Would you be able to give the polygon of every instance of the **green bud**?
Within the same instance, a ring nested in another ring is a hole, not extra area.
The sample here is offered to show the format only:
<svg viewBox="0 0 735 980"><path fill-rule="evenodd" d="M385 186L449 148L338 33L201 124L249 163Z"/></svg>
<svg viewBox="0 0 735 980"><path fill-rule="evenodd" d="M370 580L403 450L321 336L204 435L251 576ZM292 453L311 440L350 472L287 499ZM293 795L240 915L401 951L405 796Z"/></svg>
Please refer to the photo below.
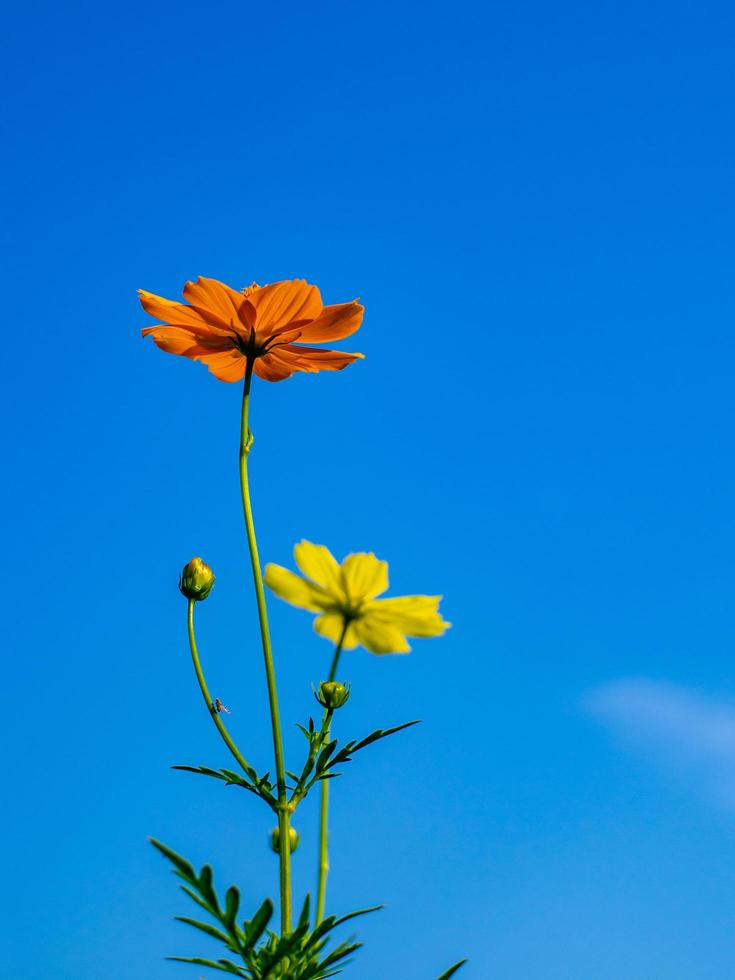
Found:
<svg viewBox="0 0 735 980"><path fill-rule="evenodd" d="M350 696L350 687L335 681L325 681L320 684L318 693L316 693L317 701L325 708L334 710L344 705Z"/></svg>
<svg viewBox="0 0 735 980"><path fill-rule="evenodd" d="M195 557L185 566L180 576L179 585L180 590L186 598L198 601L206 599L214 585L215 577L210 567L199 557Z"/></svg>
<svg viewBox="0 0 735 980"><path fill-rule="evenodd" d="M270 845L272 850L276 853L280 853L280 830L277 825L272 831L270 837ZM293 853L299 845L300 837L298 833L293 826L289 826L289 830L290 852Z"/></svg>

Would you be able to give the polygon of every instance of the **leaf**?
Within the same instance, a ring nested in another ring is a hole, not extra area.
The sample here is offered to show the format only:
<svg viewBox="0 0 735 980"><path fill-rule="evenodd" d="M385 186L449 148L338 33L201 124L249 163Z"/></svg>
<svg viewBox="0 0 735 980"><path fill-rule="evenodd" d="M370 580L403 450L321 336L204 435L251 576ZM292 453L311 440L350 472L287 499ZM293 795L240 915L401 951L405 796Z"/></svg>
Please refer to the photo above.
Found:
<svg viewBox="0 0 735 980"><path fill-rule="evenodd" d="M220 771L230 782L250 788L250 785L237 773L231 770L222 768ZM257 774L253 769L251 779L256 782L257 779Z"/></svg>
<svg viewBox="0 0 735 980"><path fill-rule="evenodd" d="M208 767L202 766L176 765L172 765L171 768L175 770L194 772L192 773L207 775L221 780L225 778L220 771L214 770Z"/></svg>
<svg viewBox="0 0 735 980"><path fill-rule="evenodd" d="M184 916L176 916L175 920L192 926L229 946L232 944L229 936L211 924L203 922Z"/></svg>
<svg viewBox="0 0 735 980"><path fill-rule="evenodd" d="M459 961L452 966L438 977L437 980L448 980L467 962L466 958Z"/></svg>
<svg viewBox="0 0 735 980"><path fill-rule="evenodd" d="M230 929L235 928L235 922L239 907L240 898L239 891L236 886L230 886L226 893L224 919Z"/></svg>
<svg viewBox="0 0 735 980"><path fill-rule="evenodd" d="M320 963L320 969L325 969L331 966L350 955L362 946L362 943L344 943L338 947Z"/></svg>
<svg viewBox="0 0 735 980"><path fill-rule="evenodd" d="M212 969L242 977L247 977L247 974L228 961L221 960L217 962L199 957L190 957L168 956L168 960L204 966Z"/></svg>
<svg viewBox="0 0 735 980"><path fill-rule="evenodd" d="M415 720L384 730L377 730L357 743L351 751L355 752L370 744L400 731L408 728L420 723L420 720Z"/></svg>
<svg viewBox="0 0 735 980"><path fill-rule="evenodd" d="M354 918L380 910L386 907L383 904L371 907L368 907L354 911L336 919L333 928L334 928Z"/></svg>
<svg viewBox="0 0 735 980"><path fill-rule="evenodd" d="M334 740L328 743L319 753L317 757L315 766L317 773L323 771L327 764L330 757L336 748L338 743Z"/></svg>
<svg viewBox="0 0 735 980"><path fill-rule="evenodd" d="M190 881L196 883L197 877L193 867L188 861L162 843L151 837L149 839L152 845L171 861L185 879Z"/></svg>
<svg viewBox="0 0 735 980"><path fill-rule="evenodd" d="M211 866L204 864L200 872L197 884L198 889L203 898L216 910L218 915L220 914L218 898L212 885L212 878L213 878Z"/></svg>
<svg viewBox="0 0 735 980"><path fill-rule="evenodd" d="M181 889L194 901L209 913L216 917L216 910L211 907L208 903L191 889L182 884Z"/></svg>
<svg viewBox="0 0 735 980"><path fill-rule="evenodd" d="M245 923L245 930L244 945L247 952L251 951L260 938L272 916L274 909L271 899L266 899L250 921Z"/></svg>
<svg viewBox="0 0 735 980"><path fill-rule="evenodd" d="M251 784L238 774L230 770L216 770L203 766L175 765L170 768L180 771L186 771L207 776L221 780L226 782L243 786L247 788L252 788Z"/></svg>
<svg viewBox="0 0 735 980"><path fill-rule="evenodd" d="M301 927L305 922L308 928L310 912L310 895L307 893L303 904L301 913L298 921L297 928Z"/></svg>
<svg viewBox="0 0 735 980"><path fill-rule="evenodd" d="M239 967L235 964L228 960L221 959L217 962L223 965L227 971L235 975L242 977L247 975L242 968Z"/></svg>
<svg viewBox="0 0 735 980"><path fill-rule="evenodd" d="M198 766L177 765L170 767L176 770L190 772L207 776L223 781L228 785L237 785L259 796L272 806L276 802L270 791L273 787L269 780L270 773L266 773L263 777L259 777L255 770L248 766L246 772L251 781L244 778L238 773L228 769L215 770L205 766Z"/></svg>

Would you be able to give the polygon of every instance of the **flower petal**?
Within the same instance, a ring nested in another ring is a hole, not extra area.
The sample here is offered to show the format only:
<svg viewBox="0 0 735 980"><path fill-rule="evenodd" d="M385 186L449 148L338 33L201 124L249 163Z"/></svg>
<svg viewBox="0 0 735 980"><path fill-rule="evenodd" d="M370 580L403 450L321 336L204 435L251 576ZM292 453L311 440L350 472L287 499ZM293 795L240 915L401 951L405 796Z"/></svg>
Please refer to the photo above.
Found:
<svg viewBox="0 0 735 980"><path fill-rule="evenodd" d="M314 612L322 612L329 601L321 589L295 573L281 566L271 563L266 566L264 576L265 583L278 597L295 606Z"/></svg>
<svg viewBox="0 0 735 980"><path fill-rule="evenodd" d="M151 336L158 347L167 352L174 354L192 356L191 351L200 352L199 339L192 331L184 328L165 325L158 325L146 328L141 331L142 337Z"/></svg>
<svg viewBox="0 0 735 980"><path fill-rule="evenodd" d="M217 327L207 322L198 311L185 304L174 302L143 290L138 290L139 298L142 306L149 314L169 325L185 327L193 330L202 335L215 333L220 335L231 334L231 330Z"/></svg>
<svg viewBox="0 0 735 980"><path fill-rule="evenodd" d="M240 293L218 280L199 276L196 282L188 281L184 287L183 294L188 301L208 322L212 321L222 329L235 328L240 335L248 336L254 321L254 311L248 300Z"/></svg>
<svg viewBox="0 0 735 980"><path fill-rule="evenodd" d="M302 335L304 340L311 342L322 342L338 340L348 337L358 330L362 322L364 311L364 307L356 301L348 303L325 306L319 316L311 322L302 327Z"/></svg>
<svg viewBox="0 0 735 980"><path fill-rule="evenodd" d="M342 615L338 613L329 613L317 617L314 621L314 628L316 632L337 644L341 638L344 625L344 619ZM359 643L356 633L356 624L352 623L348 628L342 646L343 649L350 650L355 648Z"/></svg>
<svg viewBox="0 0 735 980"><path fill-rule="evenodd" d="M350 353L305 346L298 344L286 344L278 350L298 355L298 370L309 372L316 372L322 370L341 370L358 359L364 359L363 353Z"/></svg>
<svg viewBox="0 0 735 980"><path fill-rule="evenodd" d="M256 289L248 296L247 301L254 307L256 314L255 326L259 337L265 337L291 323L307 322L315 319L321 313L323 306L318 287L309 284L304 280L285 280Z"/></svg>
<svg viewBox="0 0 735 980"><path fill-rule="evenodd" d="M372 599L388 589L388 563L380 560L372 553L354 553L347 556L341 567L344 584L350 600L357 600Z"/></svg>
<svg viewBox="0 0 735 980"><path fill-rule="evenodd" d="M367 614L354 622L353 627L358 642L370 652L375 654L406 653L411 649L401 631L393 625Z"/></svg>
<svg viewBox="0 0 735 980"><path fill-rule="evenodd" d="M303 539L299 544L294 547L294 556L296 563L303 574L325 590L337 601L344 601L345 596L340 573L340 567L333 555L325 546L314 544Z"/></svg>
<svg viewBox="0 0 735 980"><path fill-rule="evenodd" d="M295 364L291 365L282 360L277 358L275 354L270 353L256 359L254 365L254 372L263 379L268 381L275 382L283 380L289 377L298 369Z"/></svg>
<svg viewBox="0 0 735 980"><path fill-rule="evenodd" d="M246 367L246 359L239 350L232 349L224 352L197 354L194 358L207 365L210 372L221 381L230 382L235 382L243 379Z"/></svg>
<svg viewBox="0 0 735 980"><path fill-rule="evenodd" d="M365 615L373 621L389 624L407 635L415 637L428 637L442 635L451 624L444 621L438 611L441 596L414 595L401 597L373 600L364 607Z"/></svg>

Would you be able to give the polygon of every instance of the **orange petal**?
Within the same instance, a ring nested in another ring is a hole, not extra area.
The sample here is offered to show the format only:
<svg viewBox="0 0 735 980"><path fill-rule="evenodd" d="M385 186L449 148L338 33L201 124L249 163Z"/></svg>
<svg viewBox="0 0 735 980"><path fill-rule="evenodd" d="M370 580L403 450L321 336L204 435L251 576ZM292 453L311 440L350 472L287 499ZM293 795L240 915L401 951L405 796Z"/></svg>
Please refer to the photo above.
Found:
<svg viewBox="0 0 735 980"><path fill-rule="evenodd" d="M247 299L256 311L256 329L260 337L269 336L280 329L288 326L314 320L321 313L323 306L318 288L309 284L304 280L285 280L268 285L251 293Z"/></svg>
<svg viewBox="0 0 735 980"><path fill-rule="evenodd" d="M156 326L146 328L141 331L143 337L151 336L158 347L165 351L173 354L184 355L190 350L198 345L197 338L189 331L179 327L165 326Z"/></svg>
<svg viewBox="0 0 735 980"><path fill-rule="evenodd" d="M276 358L272 353L256 359L254 365L254 372L260 377L265 380L274 382L283 380L291 376L298 368L287 363L281 359Z"/></svg>
<svg viewBox="0 0 735 980"><path fill-rule="evenodd" d="M211 327L198 311L185 304L174 302L143 290L138 290L140 301L146 312L170 325L186 327L201 332L213 332ZM220 329L218 333L224 333Z"/></svg>
<svg viewBox="0 0 735 980"><path fill-rule="evenodd" d="M213 319L219 328L230 329L233 324L239 334L248 335L254 319L253 309L243 295L220 281L200 276L196 282L186 282L183 292L185 297L209 322Z"/></svg>
<svg viewBox="0 0 735 980"><path fill-rule="evenodd" d="M145 328L141 332L143 337L152 336L155 343L162 349L170 353L191 356L201 353L229 350L233 349L233 342L231 336L200 335L196 332L187 328L164 325L157 325Z"/></svg>
<svg viewBox="0 0 735 980"><path fill-rule="evenodd" d="M312 342L323 342L343 339L357 331L362 322L365 307L354 301L349 303L331 305L324 307L322 313L314 320L301 328L301 333L304 340Z"/></svg>
<svg viewBox="0 0 735 980"><path fill-rule="evenodd" d="M290 344L278 349L280 354L292 354L297 356L298 362L298 369L303 371L312 372L323 370L341 370L358 359L363 359L364 355L360 353L350 353Z"/></svg>
<svg viewBox="0 0 735 980"><path fill-rule="evenodd" d="M224 352L200 354L195 358L208 366L210 372L220 380L227 382L235 382L243 379L246 366L246 358L237 350L231 350Z"/></svg>

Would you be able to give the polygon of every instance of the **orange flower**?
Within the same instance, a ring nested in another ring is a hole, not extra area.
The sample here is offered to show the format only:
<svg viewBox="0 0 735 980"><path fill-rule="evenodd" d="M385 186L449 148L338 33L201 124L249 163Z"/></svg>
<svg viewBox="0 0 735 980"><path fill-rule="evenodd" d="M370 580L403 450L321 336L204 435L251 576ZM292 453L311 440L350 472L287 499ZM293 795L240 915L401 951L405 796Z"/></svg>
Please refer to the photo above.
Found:
<svg viewBox="0 0 735 980"><path fill-rule="evenodd" d="M267 381L280 381L299 371L340 370L364 355L307 346L294 341L321 342L338 340L353 334L361 325L364 308L357 302L324 306L318 288L302 280L285 280L261 287L254 283L240 292L215 279L199 277L196 282L186 282L183 292L186 303L175 302L142 290L138 292L144 310L165 323L142 329L142 336L150 335L162 350L204 362L215 376L222 381L235 382L244 378L248 354L254 358L254 372Z"/></svg>

